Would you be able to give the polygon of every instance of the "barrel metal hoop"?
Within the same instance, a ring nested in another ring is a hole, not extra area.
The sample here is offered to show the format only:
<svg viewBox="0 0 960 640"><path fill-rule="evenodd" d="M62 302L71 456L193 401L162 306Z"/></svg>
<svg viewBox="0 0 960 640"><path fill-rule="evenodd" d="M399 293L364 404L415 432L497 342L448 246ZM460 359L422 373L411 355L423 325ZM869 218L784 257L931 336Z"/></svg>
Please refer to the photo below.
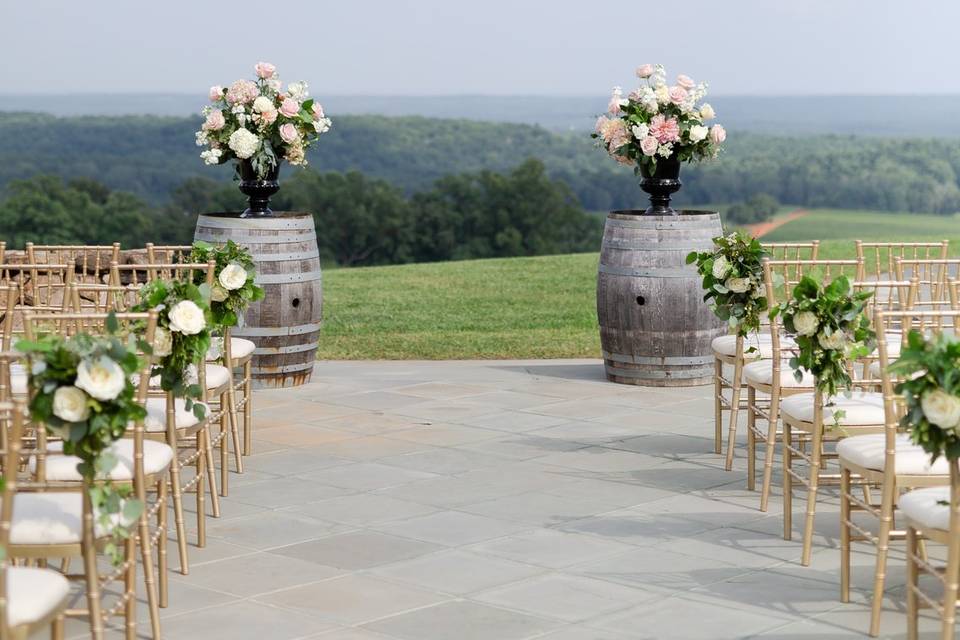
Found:
<svg viewBox="0 0 960 640"><path fill-rule="evenodd" d="M276 336L299 335L319 331L321 327L320 323L310 323L306 324L280 327L256 327L246 326L239 328L233 328L232 335L239 337L267 337Z"/></svg>
<svg viewBox="0 0 960 640"><path fill-rule="evenodd" d="M641 369L625 369L609 365L605 363L605 370L610 375L626 378L643 379L686 379L711 377L713 374L713 368L709 367L671 371L665 371Z"/></svg>
<svg viewBox="0 0 960 640"><path fill-rule="evenodd" d="M696 242L691 241L681 244L662 242L618 240L605 240L602 246L606 248L640 251L679 250L690 252L694 249L712 247L712 241Z"/></svg>
<svg viewBox="0 0 960 640"><path fill-rule="evenodd" d="M271 355L297 353L314 350L316 350L318 346L316 342L309 342L307 343L276 347L258 347L254 349L253 354L258 355Z"/></svg>
<svg viewBox="0 0 960 640"><path fill-rule="evenodd" d="M610 227L619 228L657 230L673 230L682 229L701 228L705 231L710 231L710 227L704 225L702 220L691 221L684 223L661 221L650 221L646 222L638 221L631 221L607 218L607 223Z"/></svg>
<svg viewBox="0 0 960 640"><path fill-rule="evenodd" d="M637 277L664 278L697 278L699 277L695 269L690 267L673 269L650 269L612 266L600 263L598 272L610 275Z"/></svg>
<svg viewBox="0 0 960 640"><path fill-rule="evenodd" d="M713 365L715 359L713 355L701 356L669 356L665 357L641 356L611 353L604 350L602 353L604 359L614 362L630 364L671 365Z"/></svg>
<svg viewBox="0 0 960 640"><path fill-rule="evenodd" d="M265 274L257 273L255 280L255 284L277 284L314 281L322 280L322 271L311 271L309 272L304 272L284 274Z"/></svg>
<svg viewBox="0 0 960 640"><path fill-rule="evenodd" d="M195 239L214 243L221 242L230 239L241 244L245 243L256 244L287 244L316 240L316 232L312 230L308 233L299 234L280 236L282 235L260 235L248 233L240 233L236 232L222 235L213 235L199 231L195 235Z"/></svg>
<svg viewBox="0 0 960 640"><path fill-rule="evenodd" d="M252 374L257 375L271 375L281 373L285 373L310 370L314 367L315 362L311 361L310 362L297 364L273 367L251 367Z"/></svg>
<svg viewBox="0 0 960 640"><path fill-rule="evenodd" d="M317 258L319 257L319 250L314 249L310 251L285 253L267 253L251 254L255 262L274 262L283 261L306 260Z"/></svg>
<svg viewBox="0 0 960 640"><path fill-rule="evenodd" d="M223 229L277 230L290 229L314 229L314 221L312 216L305 215L300 217L290 218L265 217L259 218L225 218L201 216L198 222L198 227L203 227Z"/></svg>

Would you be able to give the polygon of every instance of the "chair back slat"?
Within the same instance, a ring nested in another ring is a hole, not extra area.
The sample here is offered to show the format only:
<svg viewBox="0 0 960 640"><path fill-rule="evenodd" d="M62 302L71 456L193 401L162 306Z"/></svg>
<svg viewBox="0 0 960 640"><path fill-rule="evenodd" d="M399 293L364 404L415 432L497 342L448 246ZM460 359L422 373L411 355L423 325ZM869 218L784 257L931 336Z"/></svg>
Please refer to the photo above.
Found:
<svg viewBox="0 0 960 640"><path fill-rule="evenodd" d="M896 272L896 262L897 258L911 260L944 259L948 257L949 241L931 242L866 242L857 240L855 244L857 257L864 260L865 266L864 279L904 279Z"/></svg>

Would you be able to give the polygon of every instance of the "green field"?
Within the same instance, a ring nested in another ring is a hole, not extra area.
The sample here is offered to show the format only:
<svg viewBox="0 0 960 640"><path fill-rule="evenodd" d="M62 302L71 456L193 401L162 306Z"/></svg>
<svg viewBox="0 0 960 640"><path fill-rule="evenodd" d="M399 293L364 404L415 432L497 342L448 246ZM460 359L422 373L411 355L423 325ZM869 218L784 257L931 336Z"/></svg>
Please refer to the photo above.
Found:
<svg viewBox="0 0 960 640"><path fill-rule="evenodd" d="M483 260L330 270L324 273L325 318L318 359L435 359L599 357L600 351L595 309L597 253L556 256Z"/></svg>

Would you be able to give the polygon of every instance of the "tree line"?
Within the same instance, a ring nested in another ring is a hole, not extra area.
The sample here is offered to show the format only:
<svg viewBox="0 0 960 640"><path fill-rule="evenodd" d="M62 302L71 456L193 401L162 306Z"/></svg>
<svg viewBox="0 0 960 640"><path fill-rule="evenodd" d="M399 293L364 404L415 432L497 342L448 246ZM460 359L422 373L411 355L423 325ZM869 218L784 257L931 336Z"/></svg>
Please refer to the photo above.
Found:
<svg viewBox="0 0 960 640"><path fill-rule="evenodd" d="M483 171L446 176L437 180L431 188L408 195L391 183L353 171L345 173L304 170L285 180L271 203L274 210L308 211L314 214L321 257L325 262L348 266L567 253L597 250L603 219L584 211L566 184L547 175L541 162L530 159L506 173ZM64 180L57 176L43 175L11 182L0 205L0 235L11 247L21 247L28 241L51 244L107 244L118 240L125 247L139 247L145 243L190 244L198 212L239 211L245 207L244 197L234 184L192 176L173 189L167 204L153 205L131 193L112 189L88 177Z"/></svg>
<svg viewBox="0 0 960 640"><path fill-rule="evenodd" d="M808 207L854 208L951 214L960 211L960 146L951 140L811 135L796 138L732 132L719 160L682 169L683 188L675 200L680 204L728 203L745 201L756 194L767 193L779 202ZM646 198L631 171L610 161L583 133L556 133L537 126L415 117L333 116L335 126L309 154L311 165L321 172L358 172L385 181L408 196L432 189L435 182L450 174L508 172L530 157L542 160L547 176L564 182L585 209L593 211L645 207ZM192 138L200 119L144 116L63 118L31 113L0 113L0 185L44 173L70 178L93 176L113 189L130 192L154 205L163 205L177 187L190 177L207 177L224 183L232 177L229 167L205 168ZM285 168L281 177L286 182L292 173Z"/></svg>

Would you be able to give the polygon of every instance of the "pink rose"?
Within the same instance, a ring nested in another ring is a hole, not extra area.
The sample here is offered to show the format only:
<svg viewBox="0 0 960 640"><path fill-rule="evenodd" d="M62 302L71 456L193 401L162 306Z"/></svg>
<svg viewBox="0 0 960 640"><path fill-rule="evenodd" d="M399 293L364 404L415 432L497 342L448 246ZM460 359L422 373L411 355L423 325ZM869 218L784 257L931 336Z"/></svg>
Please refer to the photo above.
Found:
<svg viewBox="0 0 960 640"><path fill-rule="evenodd" d="M687 90L694 89L695 85L694 81L688 76L681 74L677 76L677 84L681 87Z"/></svg>
<svg viewBox="0 0 960 640"><path fill-rule="evenodd" d="M276 69L273 64L265 62L258 62L255 66L256 75L262 79L268 79L274 76Z"/></svg>
<svg viewBox="0 0 960 640"><path fill-rule="evenodd" d="M680 105L686 101L688 97L687 91L682 86L674 86L669 88L669 96L670 100L673 104Z"/></svg>
<svg viewBox="0 0 960 640"><path fill-rule="evenodd" d="M291 123L285 123L279 129L279 133L284 142L289 144L299 140L299 134L295 126Z"/></svg>
<svg viewBox="0 0 960 640"><path fill-rule="evenodd" d="M279 110L282 115L289 117L294 117L299 113L300 105L298 101L290 97L286 97L281 104Z"/></svg>
<svg viewBox="0 0 960 640"><path fill-rule="evenodd" d="M224 88L219 85L215 85L210 88L209 93L209 100L213 102L221 100L223 97Z"/></svg>
<svg viewBox="0 0 960 640"><path fill-rule="evenodd" d="M226 94L226 99L229 104L245 104L253 101L259 94L257 86L255 83L249 80L238 80L230 86Z"/></svg>
<svg viewBox="0 0 960 640"><path fill-rule="evenodd" d="M652 156L656 154L659 144L657 139L651 135L649 135L640 140L640 147L645 156Z"/></svg>
<svg viewBox="0 0 960 640"><path fill-rule="evenodd" d="M314 103L312 107L312 111L314 120L319 120L324 118L325 114L322 106L318 103Z"/></svg>
<svg viewBox="0 0 960 640"><path fill-rule="evenodd" d="M209 113L203 126L204 129L212 131L216 131L222 129L225 125L225 118L222 111L218 110L215 110Z"/></svg>
<svg viewBox="0 0 960 640"><path fill-rule="evenodd" d="M638 78L643 79L649 78L654 72L654 68L652 64L643 64L636 69L636 74Z"/></svg>
<svg viewBox="0 0 960 640"><path fill-rule="evenodd" d="M277 110L272 109L266 111L260 112L259 116L260 122L265 125L269 125L276 121L278 114Z"/></svg>
<svg viewBox="0 0 960 640"><path fill-rule="evenodd" d="M720 124L712 126L709 133L710 141L715 144L720 144L724 142L726 138L726 134L725 130Z"/></svg>
<svg viewBox="0 0 960 640"><path fill-rule="evenodd" d="M651 119L649 126L649 134L662 144L670 143L679 140L680 134L680 126L675 118L666 119L662 114L658 114Z"/></svg>

